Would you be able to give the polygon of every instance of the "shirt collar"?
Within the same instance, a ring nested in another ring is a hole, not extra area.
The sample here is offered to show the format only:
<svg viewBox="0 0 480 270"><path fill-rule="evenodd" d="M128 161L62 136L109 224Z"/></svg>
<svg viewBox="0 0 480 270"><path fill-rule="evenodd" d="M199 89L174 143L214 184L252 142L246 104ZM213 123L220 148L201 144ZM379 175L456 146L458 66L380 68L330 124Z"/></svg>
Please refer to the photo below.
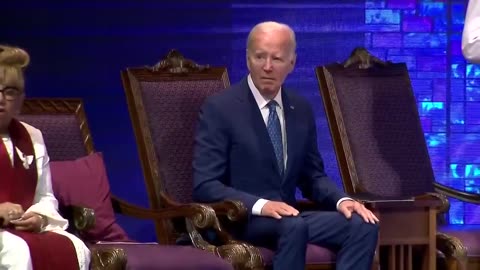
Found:
<svg viewBox="0 0 480 270"><path fill-rule="evenodd" d="M262 109L267 106L267 105L270 100L266 99L262 96L260 92L254 84L250 74L249 74L247 78L248 85L252 93L259 108ZM278 103L279 106L283 111L282 95L281 96L282 91L281 87L279 91L277 94L273 99L274 100Z"/></svg>

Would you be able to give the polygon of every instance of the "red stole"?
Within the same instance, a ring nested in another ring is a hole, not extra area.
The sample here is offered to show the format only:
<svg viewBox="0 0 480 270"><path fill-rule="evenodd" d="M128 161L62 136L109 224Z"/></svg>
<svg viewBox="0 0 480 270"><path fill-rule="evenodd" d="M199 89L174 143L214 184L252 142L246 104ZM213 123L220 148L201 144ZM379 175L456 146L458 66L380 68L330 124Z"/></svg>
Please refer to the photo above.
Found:
<svg viewBox="0 0 480 270"><path fill-rule="evenodd" d="M14 165L13 167L4 143L0 141L0 202L10 202L22 205L23 209L27 210L33 203L37 183L38 179L34 149L29 133L23 125L18 120L14 119L10 123L8 131L14 147ZM32 261L33 269L37 270L58 269L79 269L78 262L74 246L70 239L62 235L51 232L39 233L24 232L13 229L6 229L10 232L24 239L28 244ZM29 165L20 158L16 148L18 148L23 154L23 160L27 160L26 156L33 156L33 160Z"/></svg>

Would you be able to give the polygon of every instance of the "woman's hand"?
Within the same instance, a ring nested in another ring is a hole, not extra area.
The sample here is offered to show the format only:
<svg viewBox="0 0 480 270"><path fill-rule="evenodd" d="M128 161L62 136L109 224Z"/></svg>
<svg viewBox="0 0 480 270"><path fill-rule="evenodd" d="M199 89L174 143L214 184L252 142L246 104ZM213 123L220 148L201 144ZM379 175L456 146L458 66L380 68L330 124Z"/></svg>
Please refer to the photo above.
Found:
<svg viewBox="0 0 480 270"><path fill-rule="evenodd" d="M12 220L10 222L14 227L17 230L33 232L40 232L45 225L46 225L45 218L38 214L33 212L26 212L20 219Z"/></svg>
<svg viewBox="0 0 480 270"><path fill-rule="evenodd" d="M0 203L0 216L3 220L3 226L7 226L10 222L12 220L18 219L21 218L24 213L24 211L21 205L12 203L10 202L3 202L5 203Z"/></svg>

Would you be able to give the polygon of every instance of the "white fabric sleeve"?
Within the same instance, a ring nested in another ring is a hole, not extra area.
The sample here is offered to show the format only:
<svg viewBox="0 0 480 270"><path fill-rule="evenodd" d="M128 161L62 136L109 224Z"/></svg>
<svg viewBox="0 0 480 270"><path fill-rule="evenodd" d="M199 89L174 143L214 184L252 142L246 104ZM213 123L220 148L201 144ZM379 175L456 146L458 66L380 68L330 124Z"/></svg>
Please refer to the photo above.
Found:
<svg viewBox="0 0 480 270"><path fill-rule="evenodd" d="M464 26L462 34L462 53L466 59L473 63L480 63L480 1L476 0L470 0L467 8Z"/></svg>
<svg viewBox="0 0 480 270"><path fill-rule="evenodd" d="M338 211L340 203L343 203L341 202L348 200L352 200L353 202L353 199L348 197L344 197L340 199L339 199L336 204L336 208Z"/></svg>
<svg viewBox="0 0 480 270"><path fill-rule="evenodd" d="M260 199L255 202L255 203L252 208L252 214L255 215L261 215L261 213L263 206L270 200Z"/></svg>
<svg viewBox="0 0 480 270"><path fill-rule="evenodd" d="M58 212L58 202L53 193L51 176L49 164L49 158L41 131L28 125L25 125L31 137L34 148L36 159L34 162L36 162L38 177L38 182L36 188L34 200L32 206L25 211L28 212L33 212L45 216L47 219L47 225L43 231L66 230L68 226L68 220L64 219Z"/></svg>

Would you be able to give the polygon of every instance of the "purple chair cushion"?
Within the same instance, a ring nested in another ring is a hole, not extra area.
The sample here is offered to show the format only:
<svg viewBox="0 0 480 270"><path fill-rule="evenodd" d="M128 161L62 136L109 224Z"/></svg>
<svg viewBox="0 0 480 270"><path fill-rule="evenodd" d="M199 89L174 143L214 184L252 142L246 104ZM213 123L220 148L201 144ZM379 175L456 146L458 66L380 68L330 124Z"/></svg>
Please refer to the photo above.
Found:
<svg viewBox="0 0 480 270"><path fill-rule="evenodd" d="M188 246L172 246L160 245L152 243L104 243L91 246L93 247L109 247L122 248L125 252L127 256L127 265L126 269L145 270L229 270L233 270L232 265L226 261L207 252Z"/></svg>
<svg viewBox="0 0 480 270"><path fill-rule="evenodd" d="M467 249L467 253L468 257L480 257L480 225L447 225L439 228L440 231L451 236L458 237Z"/></svg>
<svg viewBox="0 0 480 270"><path fill-rule="evenodd" d="M335 262L336 256L334 253L327 249L310 243L307 247L306 262L308 264L331 264ZM266 265L271 265L273 261L274 251L266 248L258 247L262 255L263 260Z"/></svg>
<svg viewBox="0 0 480 270"><path fill-rule="evenodd" d="M83 240L88 242L105 241L130 241L125 232L116 222L111 202L110 194L110 190L102 155L101 153L95 153L75 160L67 161L54 161L50 162L53 190L56 197L59 202L60 206L76 205L91 208L95 211L96 224L94 228L83 235Z"/></svg>

